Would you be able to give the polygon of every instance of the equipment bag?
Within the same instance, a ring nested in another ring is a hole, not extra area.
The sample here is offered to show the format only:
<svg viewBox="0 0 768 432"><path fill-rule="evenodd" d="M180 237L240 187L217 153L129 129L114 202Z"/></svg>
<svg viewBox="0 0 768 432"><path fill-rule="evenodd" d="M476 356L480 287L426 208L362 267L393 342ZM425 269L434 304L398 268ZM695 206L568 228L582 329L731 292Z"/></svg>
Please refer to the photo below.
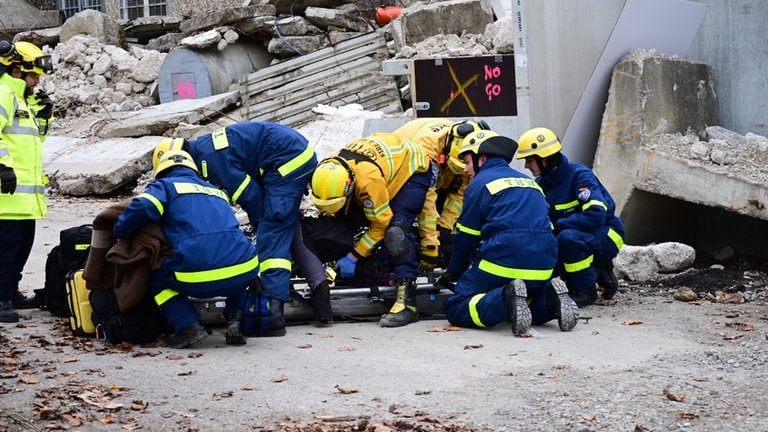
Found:
<svg viewBox="0 0 768 432"><path fill-rule="evenodd" d="M245 304L243 310L243 318L241 322L241 332L246 336L263 336L267 328L270 314L269 307L269 299L266 294L266 290L261 282L260 278L256 278L251 283L248 288L245 299Z"/></svg>
<svg viewBox="0 0 768 432"><path fill-rule="evenodd" d="M45 269L45 284L43 289L35 290L35 300L39 307L48 311L57 316L65 318L70 317L70 310L67 298L66 283L68 274L73 270L84 269L91 241L92 226L87 224L66 229L60 232L60 243L51 250L47 257Z"/></svg>
<svg viewBox="0 0 768 432"><path fill-rule="evenodd" d="M159 336L169 333L168 325L164 315L160 309L150 296L143 297L140 302L127 311L120 312L114 289L102 291L91 291L89 297L92 310L92 320L96 329L96 336L101 339L105 339L112 344L117 344L125 342L137 344L155 342Z"/></svg>
<svg viewBox="0 0 768 432"><path fill-rule="evenodd" d="M76 336L94 336L96 332L95 327L92 321L92 308L89 299L89 291L86 287L86 283L83 277L83 270L79 269L69 273L66 283L66 288L69 310L71 311L70 318L70 326Z"/></svg>

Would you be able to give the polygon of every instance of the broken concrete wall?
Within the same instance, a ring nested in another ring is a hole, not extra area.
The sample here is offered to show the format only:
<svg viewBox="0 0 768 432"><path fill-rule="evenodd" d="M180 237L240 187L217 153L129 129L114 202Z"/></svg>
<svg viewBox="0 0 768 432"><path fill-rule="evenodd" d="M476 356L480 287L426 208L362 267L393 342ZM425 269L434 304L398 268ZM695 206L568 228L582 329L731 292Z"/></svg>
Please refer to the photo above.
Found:
<svg viewBox="0 0 768 432"><path fill-rule="evenodd" d="M768 140L759 136L744 136L717 128L716 101L712 68L707 64L676 58L663 57L650 52L634 52L623 58L614 68L593 170L612 194L617 204L617 212L623 219L627 229L627 242L631 244L645 244L650 241L679 241L710 253L727 246L746 254L768 253L755 247L754 233L767 232L768 173L764 168L768 162ZM742 231L748 226L752 233Z"/></svg>

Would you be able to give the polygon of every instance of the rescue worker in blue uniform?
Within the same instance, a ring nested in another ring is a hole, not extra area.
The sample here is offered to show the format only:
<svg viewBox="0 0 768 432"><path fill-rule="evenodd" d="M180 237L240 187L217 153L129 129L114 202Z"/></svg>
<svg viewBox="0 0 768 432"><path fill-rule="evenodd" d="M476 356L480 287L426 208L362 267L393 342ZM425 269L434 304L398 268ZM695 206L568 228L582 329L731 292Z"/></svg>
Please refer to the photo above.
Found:
<svg viewBox="0 0 768 432"><path fill-rule="evenodd" d="M36 226L36 220L44 219L47 213L47 207L44 188L47 180L43 172L43 147L49 124L53 122L53 105L50 99L42 90L34 91L42 76L54 72L51 57L44 54L40 48L28 42L16 42L0 41L0 322L19 322L18 310L35 307L33 299L25 297L19 290L19 285L34 242Z"/></svg>
<svg viewBox="0 0 768 432"><path fill-rule="evenodd" d="M192 140L170 139L163 140L158 146L162 149L173 148L181 144L200 168L202 177L229 193L232 202L237 203L247 214L250 222L254 227L261 261L260 268L261 278L269 296L270 318L265 336L284 336L286 332L284 314L284 303L289 300L292 265L291 246L297 227L300 203L317 163L315 152L305 137L293 129L279 124L267 122L243 122L234 124Z"/></svg>
<svg viewBox="0 0 768 432"><path fill-rule="evenodd" d="M168 347L185 348L200 341L208 335L200 316L189 297L204 298L227 296L225 311L228 321L225 335L227 344L240 345L247 343L240 329L247 286L258 276L259 262L256 248L240 229L226 193L200 178L197 168L189 154L180 150L168 150L159 155L154 166L156 177L141 194L134 198L118 218L114 230L116 238L124 239L132 236L148 223L158 221L173 253L164 259L159 269L150 273L149 292L164 313L174 332L167 339Z"/></svg>
<svg viewBox="0 0 768 432"><path fill-rule="evenodd" d="M550 279L557 260L557 244L548 216L547 204L542 191L533 179L508 166L517 149L517 142L492 131L482 130L468 134L460 153L466 165L464 170L472 179L464 195L464 206L457 222L453 254L447 271L436 281L436 286L450 287L455 280L454 294L444 300L444 309L448 320L451 324L464 327L487 328L508 321L512 323L512 332L518 335L528 332L532 322L538 325L557 318L561 331L570 331L577 323L578 309L568 295L567 286L559 279Z"/></svg>
<svg viewBox="0 0 768 432"><path fill-rule="evenodd" d="M550 218L554 226L558 242L558 263L556 274L566 281L571 295L580 308L594 303L598 298L596 283L603 289L603 298L608 301L617 293L618 281L613 271L613 260L624 243L625 229L622 220L615 215L615 202L609 193L590 169L582 164L569 162L566 156L561 153L562 145L556 134L550 129L538 127L524 132L519 139L520 147L517 159L525 159L525 166L535 177L545 194L550 207Z"/></svg>

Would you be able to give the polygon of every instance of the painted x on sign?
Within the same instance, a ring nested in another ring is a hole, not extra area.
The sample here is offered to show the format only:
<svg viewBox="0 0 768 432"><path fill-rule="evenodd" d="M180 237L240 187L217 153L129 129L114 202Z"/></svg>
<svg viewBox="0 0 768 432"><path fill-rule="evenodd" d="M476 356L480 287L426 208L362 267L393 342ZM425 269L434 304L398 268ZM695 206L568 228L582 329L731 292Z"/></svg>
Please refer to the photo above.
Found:
<svg viewBox="0 0 768 432"><path fill-rule="evenodd" d="M499 56L462 57L414 60L412 71L412 102L418 117L465 117L488 116L517 116L514 55Z"/></svg>

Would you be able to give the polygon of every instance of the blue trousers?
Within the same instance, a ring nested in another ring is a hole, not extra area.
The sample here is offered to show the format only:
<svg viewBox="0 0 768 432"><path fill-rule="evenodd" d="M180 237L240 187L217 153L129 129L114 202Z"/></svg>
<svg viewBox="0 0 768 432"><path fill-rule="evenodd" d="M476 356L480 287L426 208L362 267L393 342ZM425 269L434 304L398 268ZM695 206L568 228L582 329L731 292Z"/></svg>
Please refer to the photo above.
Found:
<svg viewBox="0 0 768 432"><path fill-rule="evenodd" d="M586 232L569 229L562 230L557 236L558 244L558 263L555 269L555 274L560 276L567 284L571 293L576 293L595 287L598 274L594 264L611 260L618 254L617 246L608 236L608 228L606 227L596 233ZM568 264L583 263L583 265L569 268Z"/></svg>
<svg viewBox="0 0 768 432"><path fill-rule="evenodd" d="M34 241L36 224L36 220L0 220L0 301L11 301L14 295L18 291L24 267L29 257Z"/></svg>
<svg viewBox="0 0 768 432"><path fill-rule="evenodd" d="M256 238L261 270L261 278L267 290L269 296L285 302L289 301L292 256L291 247L296 230L300 204L316 164L308 163L304 166L278 182L265 185L263 211L261 215L248 215L251 222L258 221L256 228Z"/></svg>
<svg viewBox="0 0 768 432"><path fill-rule="evenodd" d="M400 259L393 259L393 271L395 280L404 279L417 279L419 272L419 240L411 228L415 221L417 216L423 208L428 189L433 185L436 179L436 169L427 172L414 174L402 187L390 201L390 208L393 213L393 217L389 225L396 224L402 227L411 246L413 252Z"/></svg>
<svg viewBox="0 0 768 432"><path fill-rule="evenodd" d="M213 289L209 287L177 282L163 270L156 270L150 275L149 294L154 298L165 315L168 322L172 327L174 332L178 332L194 322L200 321L201 317L189 297L199 298L226 297L225 313L230 309L244 304L247 284L240 284ZM176 290L179 294L175 295L163 302L157 302L157 295L167 289Z"/></svg>
<svg viewBox="0 0 768 432"><path fill-rule="evenodd" d="M505 286L512 280L500 277L472 267L461 276L454 289L454 294L444 300L444 308L447 320L453 325L472 328L489 328L503 322L508 322L510 318L505 306L502 294ZM526 281L528 303L533 317L533 323L540 324L547 322L555 318L547 309L546 281Z"/></svg>

